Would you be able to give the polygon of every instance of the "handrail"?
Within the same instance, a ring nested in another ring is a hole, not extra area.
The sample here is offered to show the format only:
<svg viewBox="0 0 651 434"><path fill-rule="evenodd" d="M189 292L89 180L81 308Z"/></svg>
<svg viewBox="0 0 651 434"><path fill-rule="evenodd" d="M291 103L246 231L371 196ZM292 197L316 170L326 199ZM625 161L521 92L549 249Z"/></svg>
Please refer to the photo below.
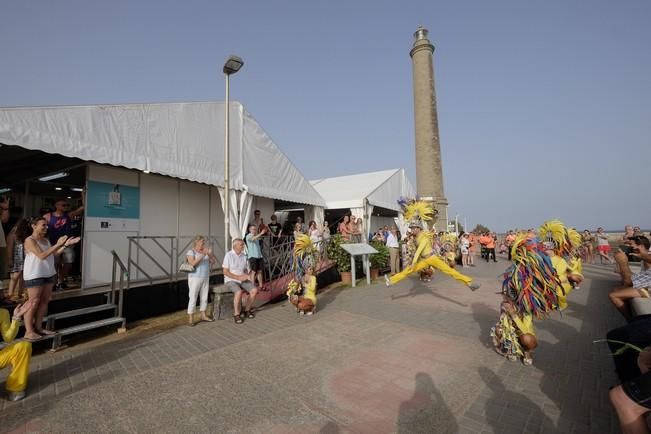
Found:
<svg viewBox="0 0 651 434"><path fill-rule="evenodd" d="M119 279L119 288L118 301L117 316L122 318L123 308L123 302L124 281L125 275L129 281L130 279L129 273L127 268L114 250L110 250L113 258L112 278L111 285L111 303L115 305L116 278L115 273L119 265L120 276Z"/></svg>

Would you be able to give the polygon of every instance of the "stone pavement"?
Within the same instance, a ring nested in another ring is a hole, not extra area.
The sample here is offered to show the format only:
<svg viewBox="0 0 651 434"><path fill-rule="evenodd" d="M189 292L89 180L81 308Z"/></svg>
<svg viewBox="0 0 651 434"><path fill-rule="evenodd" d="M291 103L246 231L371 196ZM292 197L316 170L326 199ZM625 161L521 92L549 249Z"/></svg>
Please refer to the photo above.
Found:
<svg viewBox="0 0 651 434"><path fill-rule="evenodd" d="M126 335L112 335L57 352L34 356L27 399L19 403L0 403L0 432L183 432L300 433L491 433L552 432L603 433L616 432L616 418L607 401L607 389L617 381L606 344L592 344L593 340L603 338L607 330L623 323L607 300L607 291L617 281L609 266L586 266L587 281L570 295L570 306L562 315L536 324L540 343L532 368L508 361L493 353L488 332L497 319L499 299L497 277L508 264L503 260L497 264L482 263L466 271L484 284L477 293L438 273L431 283L423 284L414 277L390 288L380 285L330 290L319 296L318 313L312 317L300 317L284 302L264 307L255 319L236 326L231 319L187 328L183 313L136 327Z"/></svg>

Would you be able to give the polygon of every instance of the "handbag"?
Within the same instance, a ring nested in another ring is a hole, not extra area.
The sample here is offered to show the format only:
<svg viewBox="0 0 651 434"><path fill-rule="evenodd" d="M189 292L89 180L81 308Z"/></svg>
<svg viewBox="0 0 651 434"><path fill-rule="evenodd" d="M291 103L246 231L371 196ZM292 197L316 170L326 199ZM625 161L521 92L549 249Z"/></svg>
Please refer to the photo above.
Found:
<svg viewBox="0 0 651 434"><path fill-rule="evenodd" d="M182 263L179 268L179 272L184 273L191 273L195 272L195 267L187 262Z"/></svg>

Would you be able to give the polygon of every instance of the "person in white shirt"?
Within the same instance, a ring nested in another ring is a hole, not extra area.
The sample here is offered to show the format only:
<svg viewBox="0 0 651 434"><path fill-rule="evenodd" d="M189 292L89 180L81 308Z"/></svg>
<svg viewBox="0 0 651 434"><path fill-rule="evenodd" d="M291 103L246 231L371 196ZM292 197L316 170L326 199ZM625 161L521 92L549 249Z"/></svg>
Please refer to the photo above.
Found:
<svg viewBox="0 0 651 434"><path fill-rule="evenodd" d="M389 233L386 240L386 245L389 249L390 255L390 270L391 275L398 273L400 269L400 248L398 240L397 231L396 226L391 226Z"/></svg>
<svg viewBox="0 0 651 434"><path fill-rule="evenodd" d="M233 240L232 246L232 250L226 253L222 264L224 276L224 282L227 288L234 293L234 320L236 324L242 324L244 317L251 319L255 317L252 307L259 290L250 279L248 267L247 255L244 251L244 241L239 238ZM242 297L246 294L245 311L241 314Z"/></svg>

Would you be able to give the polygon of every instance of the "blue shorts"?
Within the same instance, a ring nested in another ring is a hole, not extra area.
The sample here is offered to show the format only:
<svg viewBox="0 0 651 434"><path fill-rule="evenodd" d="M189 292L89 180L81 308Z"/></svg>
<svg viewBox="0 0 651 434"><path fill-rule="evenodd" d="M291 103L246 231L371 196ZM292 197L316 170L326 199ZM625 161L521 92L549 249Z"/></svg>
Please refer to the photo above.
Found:
<svg viewBox="0 0 651 434"><path fill-rule="evenodd" d="M33 287L42 286L48 284L52 284L56 283L57 277L56 275L53 276L45 278L39 278L27 280L24 281L25 288L29 288Z"/></svg>

